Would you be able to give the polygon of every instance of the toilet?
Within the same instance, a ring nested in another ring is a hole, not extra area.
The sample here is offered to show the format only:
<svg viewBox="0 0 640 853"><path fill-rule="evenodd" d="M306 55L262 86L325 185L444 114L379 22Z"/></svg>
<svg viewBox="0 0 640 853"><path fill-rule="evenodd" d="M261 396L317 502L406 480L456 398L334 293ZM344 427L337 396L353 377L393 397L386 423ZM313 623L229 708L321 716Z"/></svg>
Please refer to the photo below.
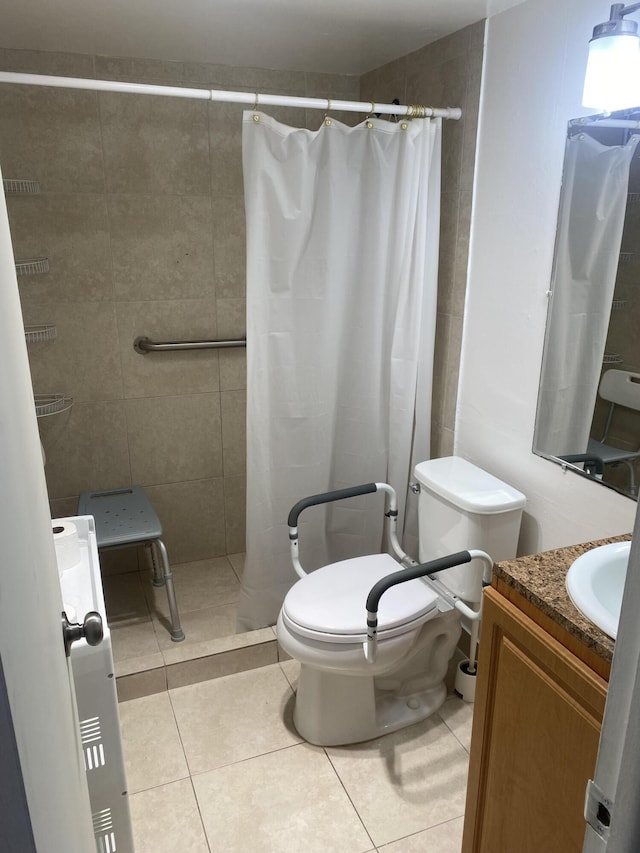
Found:
<svg viewBox="0 0 640 853"><path fill-rule="evenodd" d="M395 492L385 484L374 484L306 499L295 506L289 520L294 567L302 576L287 593L277 621L277 636L282 649L301 664L294 713L294 725L304 740L320 746L343 745L372 739L424 719L437 711L446 698L445 676L461 633L461 617L479 618L483 577L490 580L491 562L515 557L525 496L487 472L456 456L421 462L413 470L419 493L419 564L459 552L467 554L467 562L432 575L396 583L380 596L375 654L371 656L367 633L367 598L374 584L406 567L415 568L418 564L403 552L395 536ZM297 560L297 514L305 507L378 490L386 490L390 541L398 559L385 553L354 558L327 565L306 575ZM466 549L479 549L472 560Z"/></svg>

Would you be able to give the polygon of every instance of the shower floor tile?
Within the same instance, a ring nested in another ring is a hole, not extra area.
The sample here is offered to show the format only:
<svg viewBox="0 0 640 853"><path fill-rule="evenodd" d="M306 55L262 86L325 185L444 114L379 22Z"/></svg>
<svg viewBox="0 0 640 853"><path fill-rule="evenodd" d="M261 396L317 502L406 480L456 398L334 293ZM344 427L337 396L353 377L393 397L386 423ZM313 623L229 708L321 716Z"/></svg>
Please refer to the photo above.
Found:
<svg viewBox="0 0 640 853"><path fill-rule="evenodd" d="M138 853L184 850L199 853L206 851L284 853L290 850L397 853L460 853L468 756L465 746L472 709L456 697L450 697L439 713L424 722L366 744L324 749L301 742L291 724L293 693L288 677L295 685L296 663L288 661L252 670L121 703L126 764L132 791L132 816Z"/></svg>
<svg viewBox="0 0 640 853"><path fill-rule="evenodd" d="M182 626L187 639L180 646L186 648L235 634L237 607L240 584L234 566L241 568L244 555L232 555L232 560L223 557L172 566L174 584ZM144 657L176 648L170 637L169 630L167 593L164 587L153 588L150 571L111 575L103 579L103 584L108 620L112 635L113 654L116 662Z"/></svg>

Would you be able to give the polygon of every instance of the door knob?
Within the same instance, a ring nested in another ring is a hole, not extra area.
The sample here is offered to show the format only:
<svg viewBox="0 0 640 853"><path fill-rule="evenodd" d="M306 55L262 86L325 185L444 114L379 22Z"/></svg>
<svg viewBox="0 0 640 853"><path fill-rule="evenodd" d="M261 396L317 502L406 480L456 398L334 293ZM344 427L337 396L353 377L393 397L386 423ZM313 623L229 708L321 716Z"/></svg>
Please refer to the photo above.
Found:
<svg viewBox="0 0 640 853"><path fill-rule="evenodd" d="M66 614L63 610L62 615L62 630L66 656L70 656L70 649L73 642L84 638L89 646L96 646L101 642L104 636L102 620L101 614L93 610L87 613L82 624L69 622Z"/></svg>

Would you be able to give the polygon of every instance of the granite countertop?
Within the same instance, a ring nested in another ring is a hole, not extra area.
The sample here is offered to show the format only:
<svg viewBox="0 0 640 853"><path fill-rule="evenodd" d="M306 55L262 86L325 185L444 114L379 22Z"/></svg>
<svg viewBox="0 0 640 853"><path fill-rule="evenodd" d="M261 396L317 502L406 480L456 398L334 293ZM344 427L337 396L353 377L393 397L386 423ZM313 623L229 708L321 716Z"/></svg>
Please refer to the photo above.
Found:
<svg viewBox="0 0 640 853"><path fill-rule="evenodd" d="M630 540L630 534L553 550L494 564L494 579L499 579L601 658L610 664L615 642L581 614L571 602L565 587L565 580L568 569L576 558L591 549L606 544Z"/></svg>

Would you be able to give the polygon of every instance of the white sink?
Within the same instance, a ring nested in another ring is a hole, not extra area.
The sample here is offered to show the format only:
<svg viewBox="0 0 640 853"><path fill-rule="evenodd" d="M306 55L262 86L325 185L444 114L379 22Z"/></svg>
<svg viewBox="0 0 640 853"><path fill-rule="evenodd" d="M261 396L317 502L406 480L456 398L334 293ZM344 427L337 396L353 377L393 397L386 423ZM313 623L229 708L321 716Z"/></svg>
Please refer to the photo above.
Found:
<svg viewBox="0 0 640 853"><path fill-rule="evenodd" d="M566 588L573 603L586 617L612 638L616 639L631 542L625 542L608 544L591 550L577 558L571 566L566 577Z"/></svg>

